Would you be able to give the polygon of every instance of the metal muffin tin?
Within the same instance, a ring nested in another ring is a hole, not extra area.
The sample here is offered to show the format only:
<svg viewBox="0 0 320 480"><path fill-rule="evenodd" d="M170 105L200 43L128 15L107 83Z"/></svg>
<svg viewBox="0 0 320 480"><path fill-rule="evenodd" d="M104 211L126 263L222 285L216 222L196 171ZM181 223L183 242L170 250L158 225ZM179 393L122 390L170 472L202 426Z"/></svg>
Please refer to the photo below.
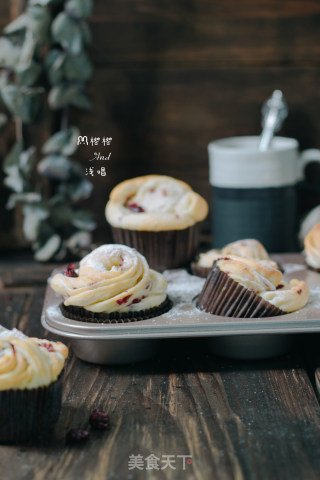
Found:
<svg viewBox="0 0 320 480"><path fill-rule="evenodd" d="M274 260L281 264L285 272L284 277L288 280L295 278L306 281L310 290L310 298L308 304L297 312L270 318L250 319L221 317L200 311L194 305L194 297L200 293L204 280L189 274L183 269L169 270L164 273L168 282L168 293L173 302L173 308L168 312L160 316L138 322L115 324L95 324L67 319L60 312L59 305L62 299L48 285L41 319L43 327L53 333L70 340L75 355L85 361L101 364L118 364L144 360L155 353L162 339L173 338L207 337L208 346L214 352L224 356L236 358L266 358L284 353L289 348L295 333L320 332L320 275L306 268L304 264L304 256L297 254L273 255Z"/></svg>

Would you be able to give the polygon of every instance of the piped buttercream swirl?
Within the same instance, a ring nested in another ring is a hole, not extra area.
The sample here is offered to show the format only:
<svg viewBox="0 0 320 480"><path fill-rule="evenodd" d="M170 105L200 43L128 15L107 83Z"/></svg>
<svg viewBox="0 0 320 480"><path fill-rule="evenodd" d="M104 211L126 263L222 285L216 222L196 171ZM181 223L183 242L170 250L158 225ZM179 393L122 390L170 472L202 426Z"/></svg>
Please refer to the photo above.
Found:
<svg viewBox="0 0 320 480"><path fill-rule="evenodd" d="M303 308L307 303L309 296L309 289L305 282L294 279L289 282L284 281L282 273L271 265L269 261L263 260L259 261L233 255L231 255L216 260L216 264L219 268L222 271L235 281L246 288L255 293L283 311L289 313Z"/></svg>
<svg viewBox="0 0 320 480"><path fill-rule="evenodd" d="M320 269L320 222L312 228L306 236L304 240L304 246L306 258L306 263L311 267L315 269Z"/></svg>
<svg viewBox="0 0 320 480"><path fill-rule="evenodd" d="M64 366L68 353L68 349L62 342L54 342L44 339L32 338L19 336L9 331L0 336L0 391L11 389L31 389L46 386L56 381Z"/></svg>
<svg viewBox="0 0 320 480"><path fill-rule="evenodd" d="M163 275L149 268L146 258L132 248L122 245L110 244L100 246L81 260L77 273L78 277L69 277L63 274L56 274L50 281L50 285L55 291L63 296L65 305L82 307L89 311L103 313L119 312L140 311L155 307L165 301L167 284Z"/></svg>
<svg viewBox="0 0 320 480"><path fill-rule="evenodd" d="M106 217L108 222L114 227L133 230L148 231L178 230L187 228L202 220L207 216L208 210L208 205L205 199L191 189L189 185L184 182L168 176L160 175L148 175L130 179L120 183L111 191L109 200L106 206Z"/></svg>

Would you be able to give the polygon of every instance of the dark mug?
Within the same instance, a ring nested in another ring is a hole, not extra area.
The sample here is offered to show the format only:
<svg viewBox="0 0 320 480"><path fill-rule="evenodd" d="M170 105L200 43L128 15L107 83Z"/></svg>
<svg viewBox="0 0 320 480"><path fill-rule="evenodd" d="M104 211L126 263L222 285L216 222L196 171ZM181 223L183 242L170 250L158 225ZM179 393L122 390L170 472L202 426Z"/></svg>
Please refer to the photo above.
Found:
<svg viewBox="0 0 320 480"><path fill-rule="evenodd" d="M285 252L297 250L297 211L296 184L301 175L301 166L297 140L290 138L278 137L274 138L268 151L262 152L258 149L259 137L255 136L226 138L211 142L208 146L209 158L210 182L212 189L212 208L213 247L220 248L231 242L246 238L253 238L259 240L269 252Z"/></svg>

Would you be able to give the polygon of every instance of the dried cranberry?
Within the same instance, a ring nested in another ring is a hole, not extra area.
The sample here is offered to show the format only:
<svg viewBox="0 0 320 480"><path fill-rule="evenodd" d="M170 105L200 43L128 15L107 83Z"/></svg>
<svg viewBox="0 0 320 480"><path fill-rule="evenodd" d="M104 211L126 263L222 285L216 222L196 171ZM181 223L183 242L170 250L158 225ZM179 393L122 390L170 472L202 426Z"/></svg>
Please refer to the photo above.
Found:
<svg viewBox="0 0 320 480"><path fill-rule="evenodd" d="M281 289L285 286L281 284L280 284L275 288L278 289L276 290Z"/></svg>
<svg viewBox="0 0 320 480"><path fill-rule="evenodd" d="M70 263L67 267L64 273L66 276L71 277L78 277L78 274L75 272L74 263Z"/></svg>
<svg viewBox="0 0 320 480"><path fill-rule="evenodd" d="M52 344L50 343L39 343L39 345L44 347L50 352L55 352L55 351Z"/></svg>
<svg viewBox="0 0 320 480"><path fill-rule="evenodd" d="M226 261L231 259L228 257L224 257L223 260L227 260Z"/></svg>
<svg viewBox="0 0 320 480"><path fill-rule="evenodd" d="M72 429L70 430L69 430L66 436L66 443L70 445L77 444L85 443L90 437L90 433L86 430L82 429Z"/></svg>
<svg viewBox="0 0 320 480"><path fill-rule="evenodd" d="M145 211L143 207L140 206L136 203L129 203L131 204L127 204L126 207L132 211L138 213L144 212Z"/></svg>
<svg viewBox="0 0 320 480"><path fill-rule="evenodd" d="M11 344L12 349L14 354L16 353L15 350L15 348L13 344Z"/></svg>
<svg viewBox="0 0 320 480"><path fill-rule="evenodd" d="M110 419L108 414L101 410L95 409L91 414L89 418L89 422L92 427L99 430L106 430L110 428Z"/></svg>
<svg viewBox="0 0 320 480"><path fill-rule="evenodd" d="M299 294L299 296L302 292L302 289L298 289L300 290L297 290L297 294Z"/></svg>
<svg viewBox="0 0 320 480"><path fill-rule="evenodd" d="M135 304L140 303L144 298L145 300L146 296L143 296L139 298L135 298L131 303L131 304Z"/></svg>
<svg viewBox="0 0 320 480"><path fill-rule="evenodd" d="M133 294L130 294L122 298L117 300L118 305L122 305L123 303L127 303L129 299L132 295Z"/></svg>

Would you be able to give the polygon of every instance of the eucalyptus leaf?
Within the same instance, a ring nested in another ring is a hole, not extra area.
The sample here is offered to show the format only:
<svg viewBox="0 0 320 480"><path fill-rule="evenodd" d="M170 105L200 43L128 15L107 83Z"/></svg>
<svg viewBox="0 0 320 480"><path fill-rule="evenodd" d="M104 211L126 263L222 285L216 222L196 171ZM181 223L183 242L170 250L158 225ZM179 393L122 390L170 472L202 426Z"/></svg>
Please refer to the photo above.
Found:
<svg viewBox="0 0 320 480"><path fill-rule="evenodd" d="M84 45L89 45L92 43L91 32L89 26L87 22L82 21L80 24L80 27L83 38Z"/></svg>
<svg viewBox="0 0 320 480"><path fill-rule="evenodd" d="M85 93L80 91L72 98L71 105L72 103L72 105L82 109L89 110L92 108L92 103Z"/></svg>
<svg viewBox="0 0 320 480"><path fill-rule="evenodd" d="M45 65L51 85L56 85L62 82L64 77L64 65L66 54L57 49L52 49L49 53L45 61Z"/></svg>
<svg viewBox="0 0 320 480"><path fill-rule="evenodd" d="M74 214L72 218L72 225L79 229L87 231L95 230L93 229L96 227L96 223L93 219L93 215L91 212L84 210L77 210Z"/></svg>
<svg viewBox="0 0 320 480"><path fill-rule="evenodd" d="M87 231L81 231L81 230L68 237L70 238L66 241L66 245L72 254L76 255L82 252L80 251L84 249L85 249L89 250L92 242L92 234Z"/></svg>
<svg viewBox="0 0 320 480"><path fill-rule="evenodd" d="M10 167L19 165L19 157L20 155L23 150L23 142L21 141L16 141L10 151L4 159L3 164L3 169L5 173L9 174L10 168Z"/></svg>
<svg viewBox="0 0 320 480"><path fill-rule="evenodd" d="M6 171L7 175L4 180L4 184L15 192L19 193L23 192L24 186L24 180L17 165L10 165L12 166L6 168Z"/></svg>
<svg viewBox="0 0 320 480"><path fill-rule="evenodd" d="M48 155L38 163L37 167L38 173L44 176L54 179L64 181L62 180L67 180L70 176L72 172L73 166L72 162L65 157L61 155Z"/></svg>
<svg viewBox="0 0 320 480"><path fill-rule="evenodd" d="M93 1L91 0L67 0L65 4L65 10L68 14L77 18L85 18L90 16L92 12L93 6Z"/></svg>
<svg viewBox="0 0 320 480"><path fill-rule="evenodd" d="M19 63L18 66L20 65L26 68L27 67L29 66L31 62L34 55L37 44L37 40L36 37L32 31L28 30L27 30L22 47L20 53Z"/></svg>
<svg viewBox="0 0 320 480"><path fill-rule="evenodd" d="M53 40L58 43L66 50L74 54L79 54L83 47L84 40L82 31L77 21L75 21L64 12L60 12L57 16L52 23L52 27L51 28Z"/></svg>
<svg viewBox="0 0 320 480"><path fill-rule="evenodd" d="M57 153L61 153L68 156L73 154L77 148L77 140L80 133L79 129L75 127L70 127L69 129L62 131L56 133L51 137L45 143L42 150L44 154Z"/></svg>
<svg viewBox="0 0 320 480"><path fill-rule="evenodd" d="M66 55L64 67L64 71L66 79L69 80L85 81L89 79L92 74L92 65L85 51L83 51L78 55L69 55L71 54Z"/></svg>
<svg viewBox="0 0 320 480"><path fill-rule="evenodd" d="M79 89L78 85L65 86L67 85L60 85L52 88L49 93L48 98L49 106L53 109L60 109L71 104L74 98L78 95Z"/></svg>
<svg viewBox="0 0 320 480"><path fill-rule="evenodd" d="M53 257L54 261L56 261L60 262L64 260L67 254L67 248L65 244L65 242L62 242L60 247L56 253L55 253Z"/></svg>
<svg viewBox="0 0 320 480"><path fill-rule="evenodd" d="M42 69L41 65L33 61L28 65L18 64L16 69L16 73L17 77L19 83L24 85L27 86L31 86L36 82L39 77L41 73Z"/></svg>
<svg viewBox="0 0 320 480"><path fill-rule="evenodd" d="M79 180L79 182L74 182L70 183L67 187L67 193L71 201L75 202L89 198L92 191L93 187L92 183L85 179L82 180Z"/></svg>
<svg viewBox="0 0 320 480"><path fill-rule="evenodd" d="M17 64L19 61L20 53L20 49L13 44L8 38L4 37L0 37L0 67L14 68Z"/></svg>
<svg viewBox="0 0 320 480"><path fill-rule="evenodd" d="M5 34L12 34L17 32L26 28L28 23L28 15L25 13L23 13L7 25L3 30Z"/></svg>
<svg viewBox="0 0 320 480"><path fill-rule="evenodd" d="M30 147L30 148L20 153L19 160L20 171L24 173L28 177L32 171L33 171L36 159L36 148L34 147Z"/></svg>
<svg viewBox="0 0 320 480"><path fill-rule="evenodd" d="M1 92L3 100L5 104L14 117L20 117L23 123L29 123L33 121L37 115L39 111L41 103L41 95L43 92L43 88L29 88L19 87L15 85L6 85L1 88Z"/></svg>
<svg viewBox="0 0 320 480"><path fill-rule="evenodd" d="M28 7L27 11L28 21L27 28L31 30L38 40L39 40L43 43L46 43L49 36L51 17L48 9L40 5L33 4Z"/></svg>
<svg viewBox="0 0 320 480"><path fill-rule="evenodd" d="M32 204L41 202L42 198L40 194L35 192L26 192L28 193L12 194L10 195L6 206L7 209L11 209L15 207L17 204L21 203L25 203Z"/></svg>
<svg viewBox="0 0 320 480"><path fill-rule="evenodd" d="M34 257L36 261L45 262L49 260L52 259L55 254L59 249L61 244L61 237L57 234L55 234L47 240L47 241L41 248L37 250Z"/></svg>
<svg viewBox="0 0 320 480"><path fill-rule="evenodd" d="M37 238L40 224L44 220L48 218L49 214L48 210L42 205L32 204L24 204L23 207L23 216L24 214L23 223L23 230L25 238L29 241L34 242Z"/></svg>

